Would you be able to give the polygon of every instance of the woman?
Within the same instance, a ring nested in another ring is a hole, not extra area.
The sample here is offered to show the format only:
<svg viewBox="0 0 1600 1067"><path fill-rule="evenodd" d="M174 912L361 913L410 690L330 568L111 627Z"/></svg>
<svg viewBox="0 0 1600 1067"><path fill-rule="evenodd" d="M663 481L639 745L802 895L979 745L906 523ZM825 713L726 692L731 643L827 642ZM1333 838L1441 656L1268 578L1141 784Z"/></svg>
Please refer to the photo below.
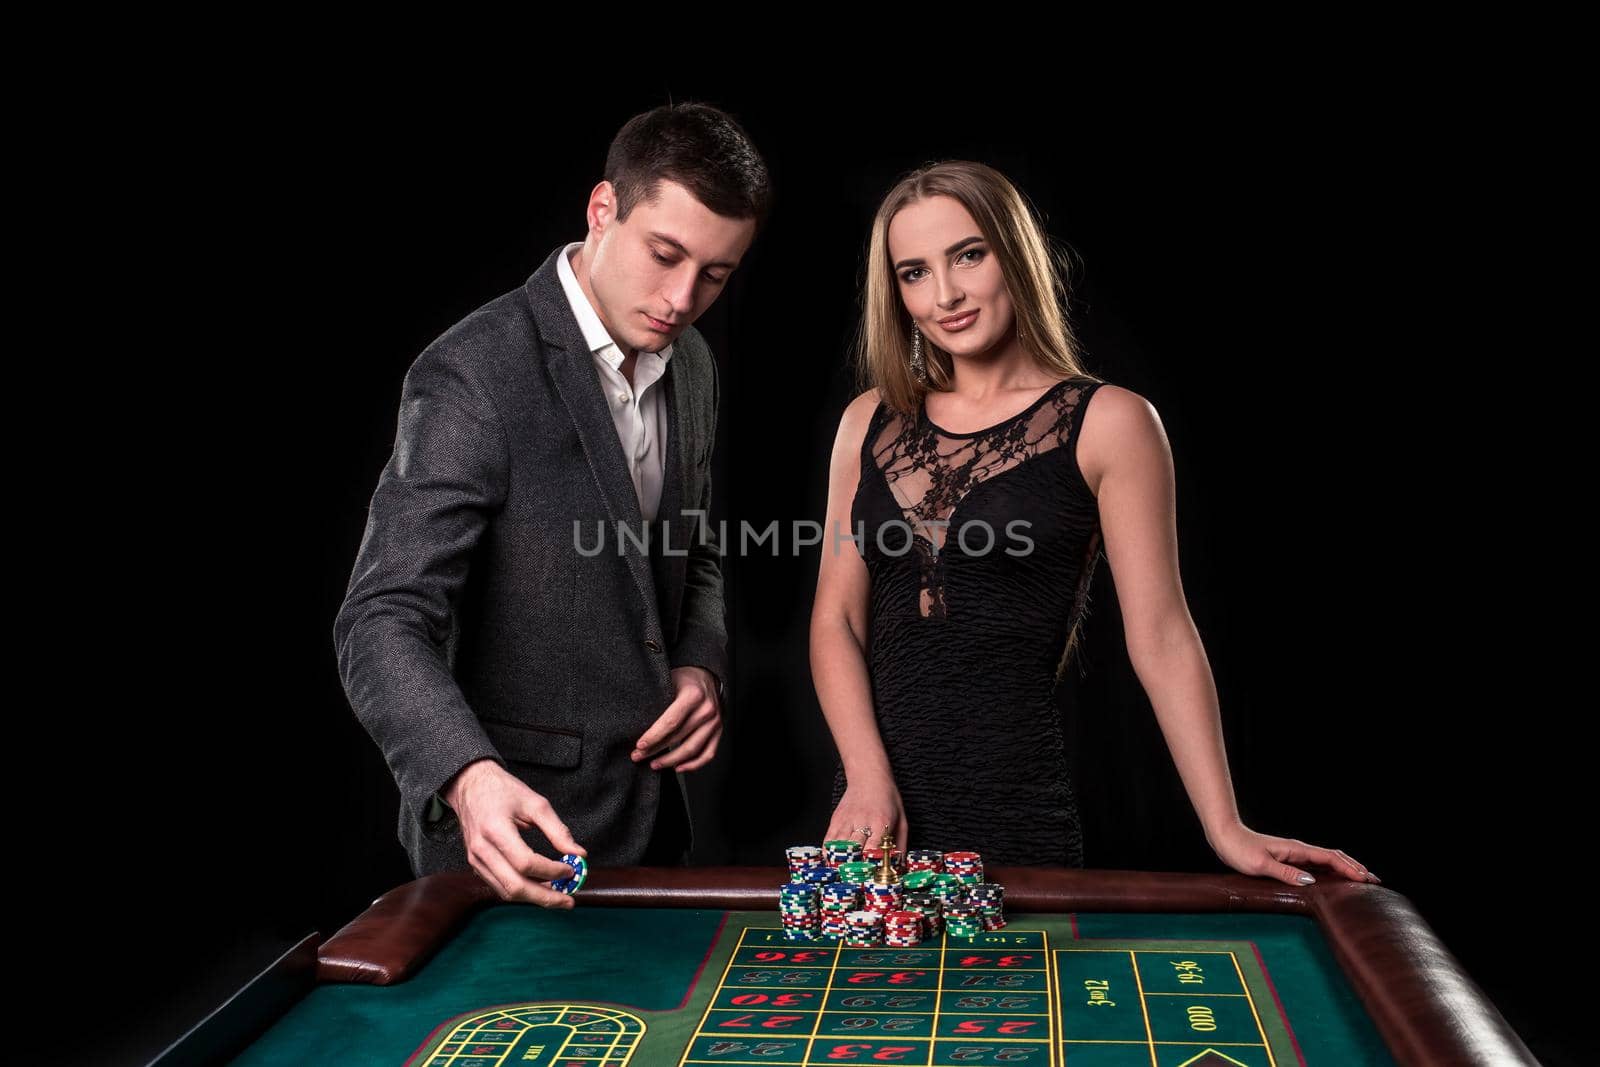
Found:
<svg viewBox="0 0 1600 1067"><path fill-rule="evenodd" d="M1241 823L1230 783L1213 678L1182 593L1177 558L1172 461L1159 418L1144 398L1085 373L1064 312L1065 284L1040 223L1006 177L979 163L955 161L927 166L900 180L874 217L857 360L864 391L843 413L831 462L827 529L811 624L811 662L817 695L842 758L827 838L865 837L893 827L897 842L917 847L978 849L992 863L1083 865L1081 831L1053 689L1071 657L1092 573L1102 547L1115 577L1129 651L1213 850L1235 870L1306 885L1316 879L1299 864L1321 864L1350 879L1379 881L1345 853L1254 832Z"/></svg>

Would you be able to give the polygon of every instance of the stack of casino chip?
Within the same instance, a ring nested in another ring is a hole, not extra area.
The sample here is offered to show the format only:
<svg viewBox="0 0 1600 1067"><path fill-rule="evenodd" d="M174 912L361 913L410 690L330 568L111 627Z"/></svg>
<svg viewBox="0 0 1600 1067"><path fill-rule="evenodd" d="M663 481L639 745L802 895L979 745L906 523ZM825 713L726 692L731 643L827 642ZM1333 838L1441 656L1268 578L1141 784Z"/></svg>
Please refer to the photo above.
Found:
<svg viewBox="0 0 1600 1067"><path fill-rule="evenodd" d="M947 933L950 938L970 937L975 936L983 929L977 906L970 903L962 902L945 905L943 911Z"/></svg>
<svg viewBox="0 0 1600 1067"><path fill-rule="evenodd" d="M924 893L915 893L907 892L902 897L902 910L916 914L920 919L923 936L935 936L943 930L943 923L938 903L931 895Z"/></svg>
<svg viewBox="0 0 1600 1067"><path fill-rule="evenodd" d="M839 880L853 885L865 885L871 883L878 868L870 863L860 859L841 863L837 869Z"/></svg>
<svg viewBox="0 0 1600 1067"><path fill-rule="evenodd" d="M916 946L922 938L922 923L918 914L910 911L897 910L884 913L884 944L889 947L907 948Z"/></svg>
<svg viewBox="0 0 1600 1067"><path fill-rule="evenodd" d="M996 883L982 883L968 887L968 898L976 909L983 930L990 931L1001 929L1006 926L1003 908L1003 886Z"/></svg>
<svg viewBox="0 0 1600 1067"><path fill-rule="evenodd" d="M862 854L863 860L874 864L875 868L881 868L884 855L884 850L880 847L863 847ZM891 854L891 867L898 871L904 871L904 854L897 850Z"/></svg>
<svg viewBox="0 0 1600 1067"><path fill-rule="evenodd" d="M947 915L950 905L964 902L966 898L965 887L957 875L945 873L935 875L927 885L926 892L937 901L942 911Z"/></svg>
<svg viewBox="0 0 1600 1067"><path fill-rule="evenodd" d="M840 940L848 934L847 915L862 908L859 887L841 882L820 886L820 914L821 918L820 937L824 940Z"/></svg>
<svg viewBox="0 0 1600 1067"><path fill-rule="evenodd" d="M798 881L811 885L820 885L836 883L840 880L837 871L826 866L813 867L803 871ZM795 881L793 874L790 881Z"/></svg>
<svg viewBox="0 0 1600 1067"><path fill-rule="evenodd" d="M863 910L849 913L847 917L847 929L844 944L849 947L875 947L883 944L883 915L877 911Z"/></svg>
<svg viewBox="0 0 1600 1067"><path fill-rule="evenodd" d="M906 854L907 872L928 871L936 873L942 873L944 869L943 864L943 854L937 850L925 849L909 850Z"/></svg>
<svg viewBox="0 0 1600 1067"><path fill-rule="evenodd" d="M786 848L786 856L791 882L802 882L806 880L804 876L807 870L824 869L824 853L822 848L812 845L803 845Z"/></svg>
<svg viewBox="0 0 1600 1067"><path fill-rule="evenodd" d="M858 861L862 859L862 843L851 840L837 839L824 842L824 858L827 866L836 868L847 862Z"/></svg>
<svg viewBox="0 0 1600 1067"><path fill-rule="evenodd" d="M978 884L984 881L982 861L979 853L968 851L946 853L943 858L945 872L957 876L965 885Z"/></svg>
<svg viewBox="0 0 1600 1067"><path fill-rule="evenodd" d="M901 909L902 888L897 884L881 884L872 882L862 884L862 894L866 909L885 914Z"/></svg>
<svg viewBox="0 0 1600 1067"><path fill-rule="evenodd" d="M789 940L814 940L821 932L818 888L813 885L791 882L780 887L780 914L785 937Z"/></svg>

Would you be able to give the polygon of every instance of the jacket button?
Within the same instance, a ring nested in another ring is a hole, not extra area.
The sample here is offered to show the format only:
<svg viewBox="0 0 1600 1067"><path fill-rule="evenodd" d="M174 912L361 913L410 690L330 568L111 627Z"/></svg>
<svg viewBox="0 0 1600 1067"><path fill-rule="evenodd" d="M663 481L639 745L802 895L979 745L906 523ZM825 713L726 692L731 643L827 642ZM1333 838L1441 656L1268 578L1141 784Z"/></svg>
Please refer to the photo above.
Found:
<svg viewBox="0 0 1600 1067"><path fill-rule="evenodd" d="M645 644L646 648L652 652L661 652L662 648L660 644L653 639L646 639Z"/></svg>

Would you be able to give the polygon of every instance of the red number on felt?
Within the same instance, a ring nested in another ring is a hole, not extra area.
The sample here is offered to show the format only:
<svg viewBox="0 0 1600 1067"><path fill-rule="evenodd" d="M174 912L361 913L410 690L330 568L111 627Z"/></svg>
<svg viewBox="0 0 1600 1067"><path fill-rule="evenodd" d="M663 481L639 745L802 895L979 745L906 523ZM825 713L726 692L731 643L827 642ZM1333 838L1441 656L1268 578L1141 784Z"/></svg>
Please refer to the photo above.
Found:
<svg viewBox="0 0 1600 1067"><path fill-rule="evenodd" d="M815 995L814 993L806 992L804 993L788 993L772 996L768 994L758 993L737 994L730 998L730 1003L739 1006L753 1006L771 1002L773 1006L784 1007L796 1006Z"/></svg>
<svg viewBox="0 0 1600 1067"><path fill-rule="evenodd" d="M735 1018L722 1021L719 1025L727 1027L749 1027L753 1025L758 1025L764 1028L783 1029L800 1020L802 1016L792 1015L777 1015L769 1016L758 1024L754 1024L750 1021L758 1017L751 1014L746 1014Z"/></svg>
<svg viewBox="0 0 1600 1067"><path fill-rule="evenodd" d="M1000 957L995 966L1004 967L1022 966L1034 957L1030 954L1020 954ZM977 966L991 962L991 958L986 956L965 956L960 961L960 966Z"/></svg>
<svg viewBox="0 0 1600 1067"><path fill-rule="evenodd" d="M885 978L889 984L909 984L927 973L922 971L906 971L889 974L882 972L858 972L850 976L846 981L852 984L870 984L880 978Z"/></svg>
<svg viewBox="0 0 1600 1067"><path fill-rule="evenodd" d="M871 1045L859 1044L843 1044L834 1046L826 1058L841 1060L854 1060L863 1051L872 1052L872 1059L880 1061L894 1061L903 1060L906 1054L916 1050L910 1046L885 1046L873 1052Z"/></svg>
<svg viewBox="0 0 1600 1067"><path fill-rule="evenodd" d="M755 952L752 957L758 962L775 962L787 959L796 963L806 963L815 960L825 958L825 953L809 950L789 952L769 950Z"/></svg>

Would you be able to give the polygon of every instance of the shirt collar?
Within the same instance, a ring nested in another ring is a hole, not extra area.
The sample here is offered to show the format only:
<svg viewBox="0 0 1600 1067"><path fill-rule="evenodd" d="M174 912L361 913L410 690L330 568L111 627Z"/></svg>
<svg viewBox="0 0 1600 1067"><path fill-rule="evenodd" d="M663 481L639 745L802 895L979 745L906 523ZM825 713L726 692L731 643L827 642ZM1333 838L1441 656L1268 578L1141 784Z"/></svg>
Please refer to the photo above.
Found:
<svg viewBox="0 0 1600 1067"><path fill-rule="evenodd" d="M558 258L557 270L561 284L591 353L598 353L615 368L620 367L623 358L620 349L614 342L584 293L571 266L570 256L583 246L583 242L573 242L566 245ZM640 357L656 356L664 363L671 358L672 347L670 343L657 353L640 352Z"/></svg>

